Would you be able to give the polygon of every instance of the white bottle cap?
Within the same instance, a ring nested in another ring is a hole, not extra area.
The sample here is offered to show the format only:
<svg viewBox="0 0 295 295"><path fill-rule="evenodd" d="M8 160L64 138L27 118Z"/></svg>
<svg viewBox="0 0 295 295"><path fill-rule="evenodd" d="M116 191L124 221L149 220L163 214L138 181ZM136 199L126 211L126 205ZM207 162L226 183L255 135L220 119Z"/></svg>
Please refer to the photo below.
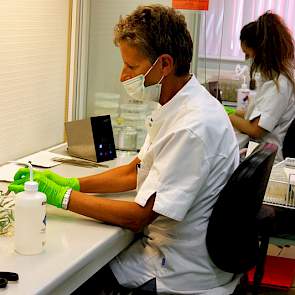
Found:
<svg viewBox="0 0 295 295"><path fill-rule="evenodd" d="M31 163L32 162L28 162L28 166L30 170L30 181L25 182L24 186L24 190L28 192L37 192L38 190L38 183L34 181L33 180L33 169Z"/></svg>
<svg viewBox="0 0 295 295"><path fill-rule="evenodd" d="M26 183L25 181L24 187L25 191L30 192L37 192L38 190L38 183L34 181L27 181Z"/></svg>

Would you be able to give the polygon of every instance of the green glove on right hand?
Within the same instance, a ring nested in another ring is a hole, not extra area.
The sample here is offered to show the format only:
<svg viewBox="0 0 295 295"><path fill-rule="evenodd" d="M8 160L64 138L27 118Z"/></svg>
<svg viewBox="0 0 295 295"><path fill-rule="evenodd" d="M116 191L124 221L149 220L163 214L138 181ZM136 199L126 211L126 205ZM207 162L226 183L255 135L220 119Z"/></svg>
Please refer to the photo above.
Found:
<svg viewBox="0 0 295 295"><path fill-rule="evenodd" d="M231 107L225 106L224 107L224 108L228 115L231 115L235 113L236 111L236 109Z"/></svg>
<svg viewBox="0 0 295 295"><path fill-rule="evenodd" d="M45 193L45 194L47 198L47 203L55 206L59 208L63 207L62 206L63 199L65 195L65 194L69 188L58 184L48 178L44 175L38 175L33 179L39 184L38 191L41 192Z"/></svg>
<svg viewBox="0 0 295 295"><path fill-rule="evenodd" d="M34 179L38 184L38 191L41 192L45 193L45 194L47 198L47 203L55 206L59 208L63 207L62 206L62 202L66 192L69 188L69 187L59 185L48 178L43 174L41 173L37 173L34 175ZM29 180L29 176L26 176L16 180L10 184L8 188L10 191L14 191L16 193L20 192L24 190L24 183Z"/></svg>
<svg viewBox="0 0 295 295"><path fill-rule="evenodd" d="M36 176L42 175L59 185L67 187L77 191L81 190L80 189L80 184L78 178L66 178L59 175L49 170L40 171L36 170L33 170L34 181ZM23 178L29 178L30 173L29 168L20 168L16 173L14 177L14 181L17 181L22 179Z"/></svg>

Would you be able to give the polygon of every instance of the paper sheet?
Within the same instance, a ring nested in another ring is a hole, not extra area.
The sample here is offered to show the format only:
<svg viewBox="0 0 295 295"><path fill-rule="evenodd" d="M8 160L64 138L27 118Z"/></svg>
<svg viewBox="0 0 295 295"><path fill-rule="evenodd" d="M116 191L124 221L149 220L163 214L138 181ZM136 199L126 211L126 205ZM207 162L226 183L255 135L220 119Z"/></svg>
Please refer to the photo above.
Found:
<svg viewBox="0 0 295 295"><path fill-rule="evenodd" d="M73 158L71 157L70 157L54 153L47 151L42 151L31 155L17 160L12 163L7 164L0 167L0 181L10 182L13 181L13 178L16 172L20 167L21 169L21 165L26 165L30 160L32 164L34 169L43 168L50 168L62 164L59 162L54 161L51 159L58 157L66 158L69 159Z"/></svg>
<svg viewBox="0 0 295 295"><path fill-rule="evenodd" d="M12 162L25 165L30 161L31 161L31 164L36 167L46 168L50 168L55 166L60 165L60 162L53 161L53 158L60 157L70 159L72 158L67 156L62 156L59 154L54 153L47 151L41 151L39 152L26 157L20 159Z"/></svg>
<svg viewBox="0 0 295 295"><path fill-rule="evenodd" d="M8 164L7 164L0 167L0 181L9 182L13 181L13 178L16 172L20 167L19 165L12 163Z"/></svg>

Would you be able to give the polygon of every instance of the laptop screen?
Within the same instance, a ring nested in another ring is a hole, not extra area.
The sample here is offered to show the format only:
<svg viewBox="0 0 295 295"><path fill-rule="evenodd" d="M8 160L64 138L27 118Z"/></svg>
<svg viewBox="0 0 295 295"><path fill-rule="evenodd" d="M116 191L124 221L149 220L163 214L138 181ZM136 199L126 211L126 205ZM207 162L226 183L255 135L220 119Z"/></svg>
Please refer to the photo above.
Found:
<svg viewBox="0 0 295 295"><path fill-rule="evenodd" d="M68 151L70 155L92 161L98 162L110 160L116 158L116 153L111 122L110 115L104 115L102 116L98 116L83 120L78 120L65 123L65 128L67 137L68 145Z"/></svg>

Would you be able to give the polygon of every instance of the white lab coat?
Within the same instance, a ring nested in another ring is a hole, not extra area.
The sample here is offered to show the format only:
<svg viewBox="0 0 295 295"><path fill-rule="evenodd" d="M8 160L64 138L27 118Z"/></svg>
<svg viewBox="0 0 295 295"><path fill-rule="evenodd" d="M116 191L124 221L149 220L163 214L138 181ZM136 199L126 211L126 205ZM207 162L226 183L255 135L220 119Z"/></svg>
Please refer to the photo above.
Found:
<svg viewBox="0 0 295 295"><path fill-rule="evenodd" d="M218 194L238 164L239 160L238 144L231 124L221 104L206 91L193 76L187 84L166 104L153 112L148 124L148 135L139 155L141 163L138 173L137 195L135 200L139 205L144 206L152 194L156 192L156 196L153 208L160 216L144 230L145 238L138 240L111 262L111 268L119 283L127 287L137 287L156 277L157 293L162 294L229 294L234 290L237 280L232 280L233 274L223 272L212 263L207 252L205 241L208 219Z"/></svg>
<svg viewBox="0 0 295 295"><path fill-rule="evenodd" d="M245 119L252 120L258 117L260 117L258 125L268 131L259 142L264 142L273 143L278 146L278 150L276 158L276 161L283 161L282 149L283 141L289 126L295 117L295 97L291 82L284 75L280 75L278 81L279 88L278 89L273 80L265 81L257 91L256 95L252 101L250 101L248 109L245 116Z"/></svg>

